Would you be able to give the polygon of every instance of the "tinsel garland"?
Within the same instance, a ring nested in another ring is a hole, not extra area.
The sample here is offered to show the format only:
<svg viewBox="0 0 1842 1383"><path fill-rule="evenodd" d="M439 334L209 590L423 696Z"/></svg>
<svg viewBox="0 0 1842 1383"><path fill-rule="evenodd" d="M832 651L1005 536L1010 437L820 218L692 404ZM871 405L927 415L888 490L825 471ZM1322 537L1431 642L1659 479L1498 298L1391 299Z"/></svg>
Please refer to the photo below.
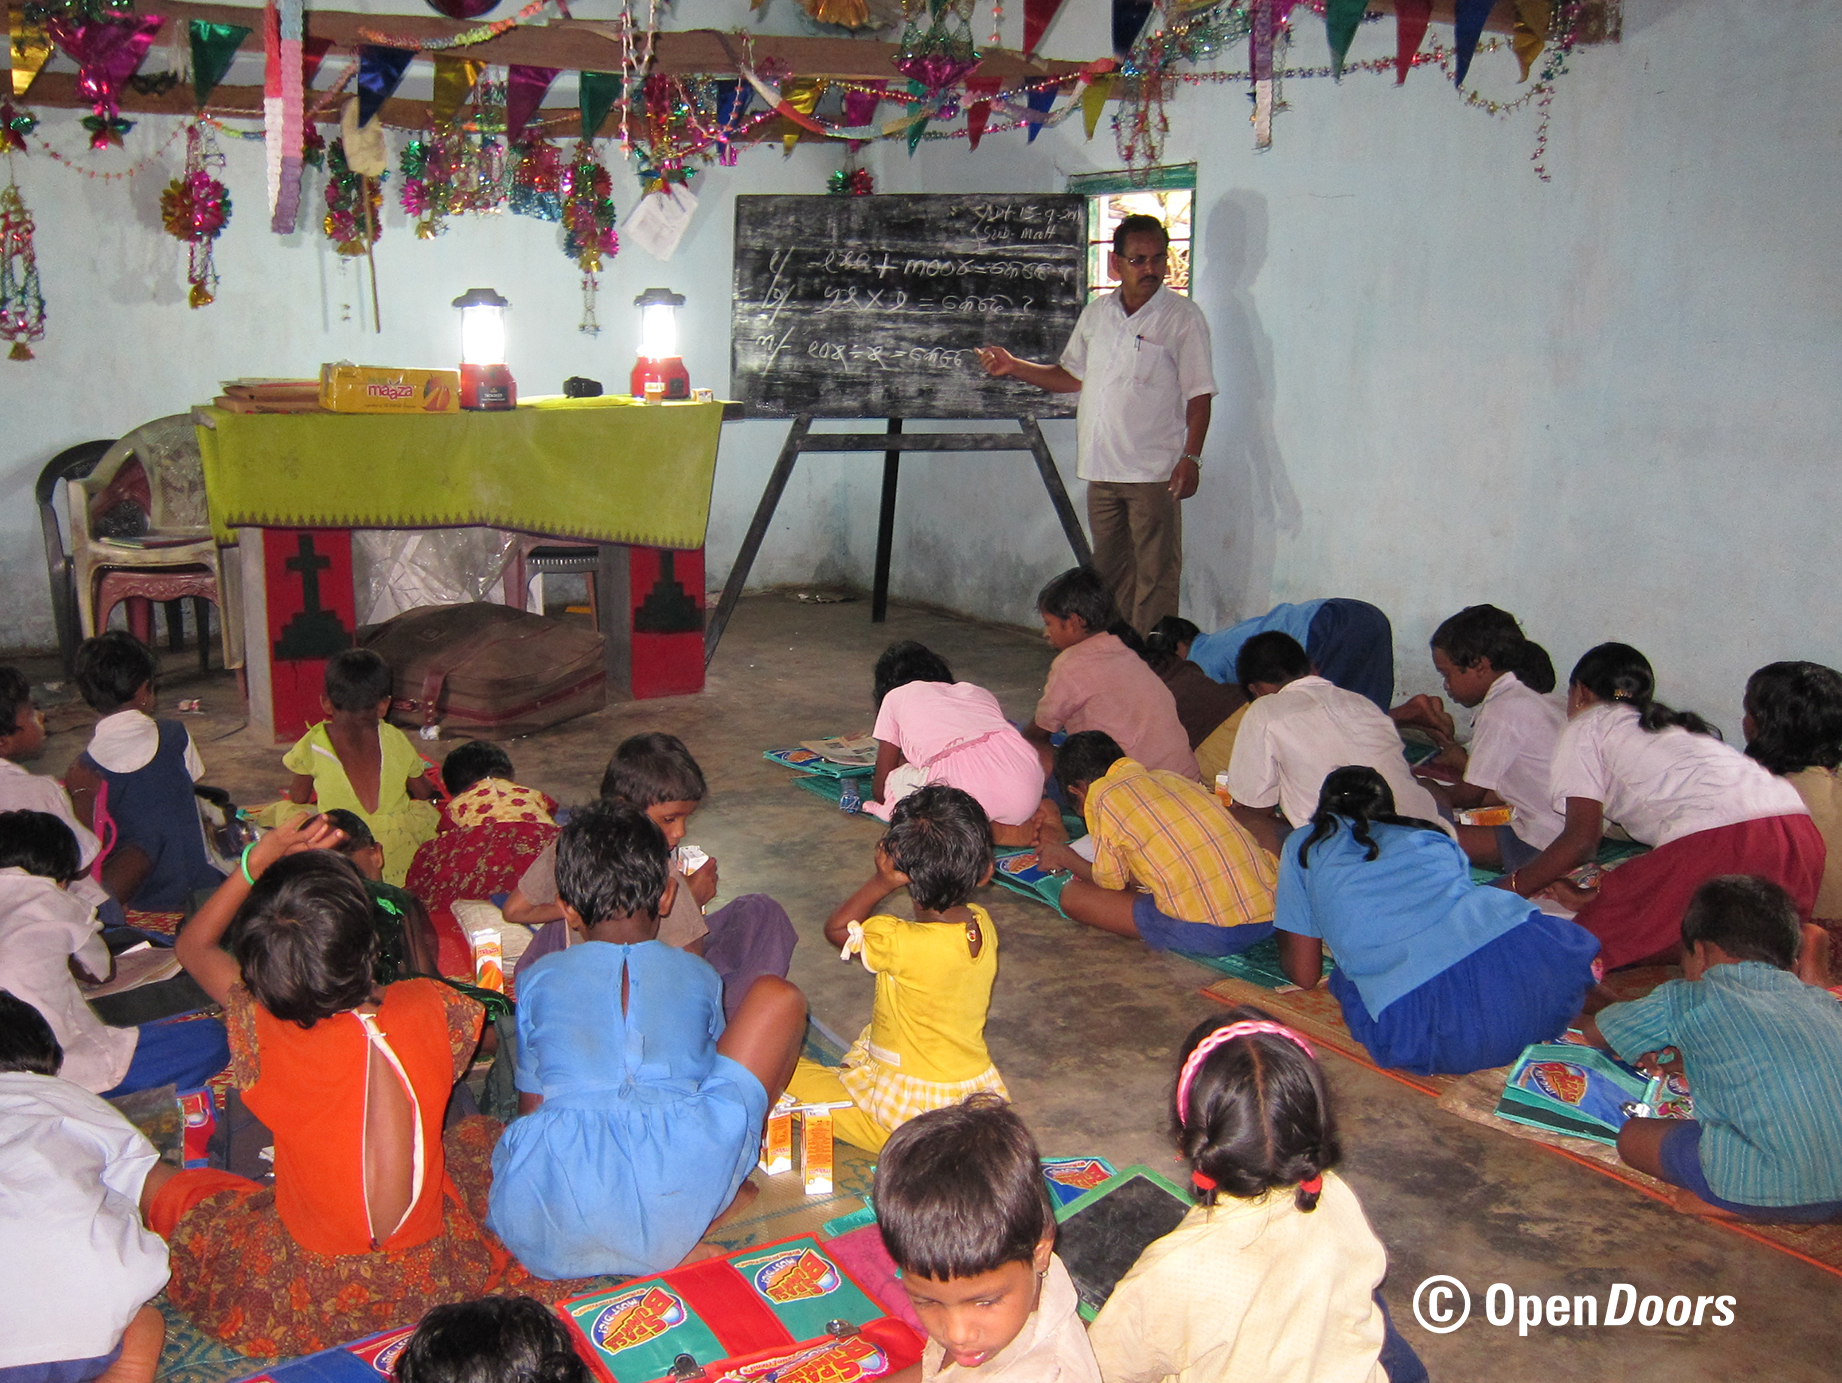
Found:
<svg viewBox="0 0 1842 1383"><path fill-rule="evenodd" d="M387 174L374 181L353 173L347 164L343 139L334 139L326 148L328 178L325 194L328 211L322 223L324 232L334 243L338 254L348 257L364 254L381 234L382 183Z"/></svg>
<svg viewBox="0 0 1842 1383"><path fill-rule="evenodd" d="M504 143L494 135L453 128L439 133L420 132L405 144L400 166L405 181L399 196L403 210L417 220L416 233L418 239L431 239L445 232L447 217L465 213L495 213L503 207L508 193Z"/></svg>
<svg viewBox="0 0 1842 1383"><path fill-rule="evenodd" d="M37 117L29 111L20 110L9 101L0 101L0 152L27 152L26 137L32 133L39 123Z"/></svg>
<svg viewBox="0 0 1842 1383"><path fill-rule="evenodd" d="M552 222L560 221L563 215L560 186L562 170L560 148L533 131L519 143L512 171L508 202L512 213Z"/></svg>
<svg viewBox="0 0 1842 1383"><path fill-rule="evenodd" d="M866 196L874 193L874 178L866 168L841 168L833 172L828 179L828 191L831 195L848 196Z"/></svg>
<svg viewBox="0 0 1842 1383"><path fill-rule="evenodd" d="M35 254L33 220L14 183L0 191L0 336L13 342L9 359L22 361L34 359L29 343L41 340L45 334L46 306L40 286Z"/></svg>
<svg viewBox="0 0 1842 1383"><path fill-rule="evenodd" d="M571 164L562 172L559 187L564 234L563 250L583 272L584 316L578 328L586 334L597 335L599 328L595 313L595 298L604 258L614 256L619 247L610 175L600 162L589 140L578 141Z"/></svg>
<svg viewBox="0 0 1842 1383"><path fill-rule="evenodd" d="M188 244L189 307L196 309L214 301L218 278L213 259L213 243L228 223L232 206L226 187L211 171L222 168L226 161L205 124L195 121L188 131L186 159L182 176L173 180L161 196L162 219L167 233Z"/></svg>

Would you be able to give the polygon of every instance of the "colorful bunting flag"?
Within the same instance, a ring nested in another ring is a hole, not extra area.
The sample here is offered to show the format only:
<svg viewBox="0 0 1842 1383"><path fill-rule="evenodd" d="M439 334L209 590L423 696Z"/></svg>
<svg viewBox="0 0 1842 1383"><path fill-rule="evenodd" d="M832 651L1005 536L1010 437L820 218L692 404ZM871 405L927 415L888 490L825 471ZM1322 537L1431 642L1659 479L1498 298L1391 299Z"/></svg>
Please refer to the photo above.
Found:
<svg viewBox="0 0 1842 1383"><path fill-rule="evenodd" d="M1456 0L1454 34L1454 42L1456 61L1455 84L1463 84L1479 43L1484 25L1494 5L1495 0Z"/></svg>
<svg viewBox="0 0 1842 1383"><path fill-rule="evenodd" d="M579 100L581 140L592 141L621 91L622 79L618 73L584 71L579 74Z"/></svg>
<svg viewBox="0 0 1842 1383"><path fill-rule="evenodd" d="M968 80L966 84L968 94L974 98L967 110L967 132L969 149L977 150L989 118L993 98L1001 86L1001 78L975 77Z"/></svg>
<svg viewBox="0 0 1842 1383"><path fill-rule="evenodd" d="M1324 11L1327 36L1331 50L1333 78L1340 80L1348 50L1366 9L1367 0L1326 0Z"/></svg>
<svg viewBox="0 0 1842 1383"><path fill-rule="evenodd" d="M781 87L781 98L777 110L797 127L783 134L783 149L789 154L800 138L800 128L824 134L823 126L811 118L820 98L830 84L823 78L794 78L784 82Z"/></svg>
<svg viewBox="0 0 1842 1383"><path fill-rule="evenodd" d="M508 142L516 142L541 105L542 100L561 69L513 63L510 67L507 83L506 121Z"/></svg>
<svg viewBox="0 0 1842 1383"><path fill-rule="evenodd" d="M210 95L226 73L243 41L251 31L248 27L230 24L219 24L193 19L189 23L189 31L196 107L202 112Z"/></svg>
<svg viewBox="0 0 1842 1383"><path fill-rule="evenodd" d="M1030 111L1045 117L1053 106L1059 92L1059 85L1049 84L1030 91L1027 97L1027 106ZM1033 143L1040 132L1042 121L1029 119L1027 143Z"/></svg>
<svg viewBox="0 0 1842 1383"><path fill-rule="evenodd" d="M1089 81L1081 97L1086 138L1091 141L1104 108L1118 79L1118 73L1108 73L1094 77Z"/></svg>
<svg viewBox="0 0 1842 1383"><path fill-rule="evenodd" d="M435 58L431 117L435 129L440 132L450 127L463 104L471 93L486 65L480 60L438 54Z"/></svg>
<svg viewBox="0 0 1842 1383"><path fill-rule="evenodd" d="M1064 0L1024 0L1023 50L1027 57L1034 54L1046 29L1053 22Z"/></svg>
<svg viewBox="0 0 1842 1383"><path fill-rule="evenodd" d="M1552 11L1549 0L1515 0L1517 16L1512 35L1512 47L1520 64L1521 71L1519 80L1525 83L1528 79L1534 62L1545 46L1552 18Z"/></svg>
<svg viewBox="0 0 1842 1383"><path fill-rule="evenodd" d="M359 48L358 97L359 101L358 122L361 128L369 124L383 105L397 89L416 54L415 50L371 45L366 45Z"/></svg>
<svg viewBox="0 0 1842 1383"><path fill-rule="evenodd" d="M1432 7L1431 0L1396 0L1396 14L1397 24L1396 63L1397 85L1403 84L1422 43L1430 20Z"/></svg>
<svg viewBox="0 0 1842 1383"><path fill-rule="evenodd" d="M24 97L52 53L52 45L43 27L28 21L14 6L8 6L12 75L12 95L16 98Z"/></svg>

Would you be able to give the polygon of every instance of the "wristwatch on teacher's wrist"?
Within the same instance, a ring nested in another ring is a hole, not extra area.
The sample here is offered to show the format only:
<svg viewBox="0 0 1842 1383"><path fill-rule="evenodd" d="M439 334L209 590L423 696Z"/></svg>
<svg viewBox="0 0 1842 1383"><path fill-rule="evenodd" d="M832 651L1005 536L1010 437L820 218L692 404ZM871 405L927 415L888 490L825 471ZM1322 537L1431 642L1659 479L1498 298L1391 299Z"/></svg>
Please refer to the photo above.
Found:
<svg viewBox="0 0 1842 1383"><path fill-rule="evenodd" d="M1196 464L1199 469L1202 458L1199 454L1185 452L1180 457L1180 461L1190 461Z"/></svg>

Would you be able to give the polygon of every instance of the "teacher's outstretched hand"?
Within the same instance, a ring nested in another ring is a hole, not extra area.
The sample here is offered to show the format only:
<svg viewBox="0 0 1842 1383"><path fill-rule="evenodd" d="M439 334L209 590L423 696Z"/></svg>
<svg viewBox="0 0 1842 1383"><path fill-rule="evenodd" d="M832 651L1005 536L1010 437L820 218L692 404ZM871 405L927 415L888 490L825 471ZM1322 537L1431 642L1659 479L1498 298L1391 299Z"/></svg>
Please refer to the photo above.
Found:
<svg viewBox="0 0 1842 1383"><path fill-rule="evenodd" d="M1081 390L1081 380L1059 364L1046 364L1020 359L1001 346L985 345L978 348L979 360L988 374L994 377L1013 377L1050 392L1061 393L1075 393Z"/></svg>

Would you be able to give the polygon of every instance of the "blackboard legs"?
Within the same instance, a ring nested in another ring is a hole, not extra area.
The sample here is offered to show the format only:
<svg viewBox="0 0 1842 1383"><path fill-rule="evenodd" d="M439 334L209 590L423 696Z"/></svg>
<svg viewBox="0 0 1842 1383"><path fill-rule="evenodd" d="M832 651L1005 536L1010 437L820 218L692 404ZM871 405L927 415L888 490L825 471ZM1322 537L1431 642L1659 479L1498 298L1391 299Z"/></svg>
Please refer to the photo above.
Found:
<svg viewBox="0 0 1842 1383"><path fill-rule="evenodd" d="M1034 417L1024 416L1019 422L1065 534L1079 565L1092 565L1092 551L1066 490L1053 457Z"/></svg>
<svg viewBox="0 0 1842 1383"><path fill-rule="evenodd" d="M811 426L809 414L796 417L762 496L719 600L717 608L705 632L705 661L708 666L745 584L746 580Z"/></svg>
<svg viewBox="0 0 1842 1383"><path fill-rule="evenodd" d="M885 450L880 504L877 546L874 569L871 618L873 623L885 622L886 616L896 497L901 453L895 449ZM895 436L902 434L903 420L898 417L888 419L887 434Z"/></svg>

